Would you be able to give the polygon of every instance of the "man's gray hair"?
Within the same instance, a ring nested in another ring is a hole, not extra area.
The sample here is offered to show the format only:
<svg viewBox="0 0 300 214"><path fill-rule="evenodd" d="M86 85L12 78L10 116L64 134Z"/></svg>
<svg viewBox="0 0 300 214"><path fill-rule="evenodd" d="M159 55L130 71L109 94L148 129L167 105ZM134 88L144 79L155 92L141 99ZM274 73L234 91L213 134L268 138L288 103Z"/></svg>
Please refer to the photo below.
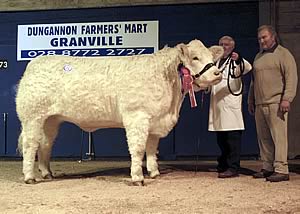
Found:
<svg viewBox="0 0 300 214"><path fill-rule="evenodd" d="M266 30L271 33L274 37L276 42L279 43L279 39L276 31L273 26L269 25L262 25L257 29L257 33L258 33L263 30Z"/></svg>
<svg viewBox="0 0 300 214"><path fill-rule="evenodd" d="M225 35L226 36L222 36L219 40L219 45L221 41L224 40L228 40L234 48L235 46L235 42L233 38L229 36Z"/></svg>

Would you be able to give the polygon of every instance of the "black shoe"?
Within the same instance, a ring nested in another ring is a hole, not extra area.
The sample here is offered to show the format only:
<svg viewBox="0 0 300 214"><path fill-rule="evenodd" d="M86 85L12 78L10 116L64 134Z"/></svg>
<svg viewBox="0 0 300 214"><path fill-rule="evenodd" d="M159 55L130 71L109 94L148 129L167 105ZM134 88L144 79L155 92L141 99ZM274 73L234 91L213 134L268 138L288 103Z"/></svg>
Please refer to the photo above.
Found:
<svg viewBox="0 0 300 214"><path fill-rule="evenodd" d="M289 179L289 174L278 173L276 172L274 173L270 176L266 178L266 181L275 182L288 181Z"/></svg>
<svg viewBox="0 0 300 214"><path fill-rule="evenodd" d="M224 172L229 168L225 168L217 166L217 172L220 173Z"/></svg>
<svg viewBox="0 0 300 214"><path fill-rule="evenodd" d="M237 171L235 170L227 169L226 171L222 172L221 171L218 175L218 178L227 178L238 177L239 175Z"/></svg>
<svg viewBox="0 0 300 214"><path fill-rule="evenodd" d="M217 171L218 173L223 172L224 172L229 169L228 165L225 163L223 162L225 161L220 162L222 161L218 160Z"/></svg>
<svg viewBox="0 0 300 214"><path fill-rule="evenodd" d="M263 169L261 171L256 173L252 175L254 179L255 178L266 178L270 176L275 172L271 171L270 171Z"/></svg>

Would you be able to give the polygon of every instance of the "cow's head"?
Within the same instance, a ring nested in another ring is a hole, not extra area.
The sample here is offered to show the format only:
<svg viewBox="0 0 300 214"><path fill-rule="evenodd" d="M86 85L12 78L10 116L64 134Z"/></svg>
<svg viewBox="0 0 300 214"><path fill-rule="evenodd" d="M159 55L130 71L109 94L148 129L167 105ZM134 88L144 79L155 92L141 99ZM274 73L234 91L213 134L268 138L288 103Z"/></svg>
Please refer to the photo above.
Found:
<svg viewBox="0 0 300 214"><path fill-rule="evenodd" d="M223 56L224 51L221 46L213 46L207 49L200 40L194 40L186 45L182 44L176 46L181 49L182 55L182 59L183 66L190 70L192 76L194 80L193 83L195 92L200 90L204 89L210 86L218 83L221 81L222 75L219 69L215 65L216 61Z"/></svg>

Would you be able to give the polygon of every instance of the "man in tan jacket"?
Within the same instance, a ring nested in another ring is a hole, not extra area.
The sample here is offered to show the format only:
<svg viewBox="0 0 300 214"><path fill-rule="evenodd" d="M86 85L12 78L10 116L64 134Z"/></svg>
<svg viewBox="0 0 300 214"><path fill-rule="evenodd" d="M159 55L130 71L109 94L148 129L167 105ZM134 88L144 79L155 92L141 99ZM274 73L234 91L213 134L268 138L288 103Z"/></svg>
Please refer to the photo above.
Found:
<svg viewBox="0 0 300 214"><path fill-rule="evenodd" d="M258 28L258 40L260 47L260 51L256 56L253 65L253 79L251 83L248 100L248 108L250 113L255 115L256 126L261 159L263 164L261 171L253 175L254 178L266 178L267 181L276 182L289 180L289 174L287 158L288 152L287 126L288 114L290 110L290 105L296 95L297 85L297 69L294 57L287 49L278 44L276 33L272 26L264 25Z"/></svg>

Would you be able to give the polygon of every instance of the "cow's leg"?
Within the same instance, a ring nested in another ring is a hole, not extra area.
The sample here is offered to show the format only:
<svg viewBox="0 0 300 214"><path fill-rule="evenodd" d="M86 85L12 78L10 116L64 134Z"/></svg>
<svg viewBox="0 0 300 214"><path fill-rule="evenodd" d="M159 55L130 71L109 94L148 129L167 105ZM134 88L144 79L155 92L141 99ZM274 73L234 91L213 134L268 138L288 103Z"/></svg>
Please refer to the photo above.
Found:
<svg viewBox="0 0 300 214"><path fill-rule="evenodd" d="M147 165L147 170L151 178L154 178L160 175L160 173L158 169L157 156L157 151L158 147L159 139L158 137L153 135L149 135L146 146Z"/></svg>
<svg viewBox="0 0 300 214"><path fill-rule="evenodd" d="M54 117L50 117L45 121L44 128L44 138L42 142L40 144L38 152L39 170L40 170L44 179L51 179L53 178L52 173L50 169L50 158L54 140L57 135L59 126L59 121Z"/></svg>
<svg viewBox="0 0 300 214"><path fill-rule="evenodd" d="M129 150L131 157L131 177L134 185L143 185L144 178L142 168L142 163L145 152L146 146L146 142L148 137L149 127L149 118L146 114L142 113L138 113L132 114L128 114L124 117L123 118L124 126L126 130L126 133Z"/></svg>
<svg viewBox="0 0 300 214"><path fill-rule="evenodd" d="M24 179L25 183L30 184L32 184L36 182L34 172L34 167L36 154L39 146L39 142L41 141L43 137L42 130L42 126L36 123L28 125L30 124L23 125L22 133L21 134L19 140L22 142L18 142L22 145L23 161L23 169Z"/></svg>

